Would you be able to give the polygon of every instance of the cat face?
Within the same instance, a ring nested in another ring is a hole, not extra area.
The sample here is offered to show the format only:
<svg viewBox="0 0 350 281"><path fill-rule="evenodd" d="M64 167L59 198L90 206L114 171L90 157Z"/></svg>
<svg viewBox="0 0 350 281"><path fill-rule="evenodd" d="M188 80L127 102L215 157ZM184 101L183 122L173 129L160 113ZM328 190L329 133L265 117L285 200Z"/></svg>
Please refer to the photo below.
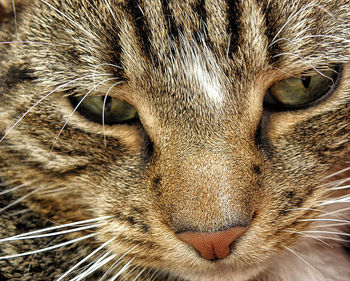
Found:
<svg viewBox="0 0 350 281"><path fill-rule="evenodd" d="M335 197L326 183L335 179L325 177L348 166L350 73L349 61L350 11L348 2L300 1L244 1L240 2L216 1L199 2L195 1L37 1L29 3L17 13L17 31L12 21L3 24L0 33L2 41L17 41L10 44L1 45L0 64L1 117L0 126L4 136L1 143L1 178L9 186L24 185L17 196L30 195L25 201L30 208L59 223L101 218L94 239L113 255L126 255L116 268L132 264L136 273L144 274L144 280L152 280L150 272L159 271L158 279L165 277L195 280L229 280L233 274L239 280L247 280L264 271L272 260L297 244L303 231L310 230L310 220L319 216L325 201ZM233 229L235 233L223 247L227 232ZM201 245L203 239L210 239L211 247ZM196 243L187 240L194 232Z"/></svg>

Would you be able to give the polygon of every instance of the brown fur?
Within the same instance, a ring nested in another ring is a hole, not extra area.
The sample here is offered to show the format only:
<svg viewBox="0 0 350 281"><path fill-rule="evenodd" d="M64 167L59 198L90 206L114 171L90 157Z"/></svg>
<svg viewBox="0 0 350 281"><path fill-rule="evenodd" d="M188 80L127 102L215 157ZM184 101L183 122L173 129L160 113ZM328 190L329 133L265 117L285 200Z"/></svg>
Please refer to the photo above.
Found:
<svg viewBox="0 0 350 281"><path fill-rule="evenodd" d="M0 261L0 273L7 278L18 278L18 271L26 272L26 280L53 280L104 242L115 238L104 250L118 255L108 265L128 251L113 273L130 262L129 270L120 275L128 280L190 280L277 281L300 280L348 280L350 276L350 259L339 240L325 240L328 245L299 233L317 229L315 224L301 220L319 218L320 213L345 208L350 203L336 203L320 207L320 203L349 193L333 194L325 183L339 178L326 176L349 166L350 82L350 1L267 1L150 1L116 1L34 0L17 7L17 30L7 1L1 1L2 17L0 41L18 41L0 45L0 130L5 137L0 146L0 177L6 187L25 186L4 199L4 207L17 198L33 192L22 204L28 207L37 227L28 225L19 230L19 225L28 220L27 215L8 210L2 213L1 223L10 227L0 229L1 238L47 225L46 219L55 224L111 216L95 229L97 236L74 247L36 255L32 257ZM314 106L292 111L270 111L262 106L268 88L279 81L315 68L325 70L335 65L341 68L341 77L333 94ZM76 112L55 142L57 135L73 109L67 95L84 95L97 84L102 83L90 95L103 95L116 80L103 81L113 77L123 82L112 89L111 96L122 99L135 106L141 122L103 127ZM194 249L176 238L175 233L187 231L207 232L220 231L236 225L249 225L247 232L236 242L229 257L215 262L203 260ZM2 243L0 249L2 256L40 248L44 240L37 242ZM18 118L45 95L55 91L32 109L11 132L7 132ZM55 266L44 266L34 271L26 270L32 261L51 261ZM345 225L327 228L344 234L339 237L344 240L349 230ZM74 239L91 232L85 231L61 239ZM208 86L219 91L217 96L208 96ZM350 219L349 212L341 212L336 218ZM346 179L350 175L342 172L339 179ZM80 77L85 77L73 83L62 85ZM60 259L69 259L60 267ZM103 273L90 278L96 281Z"/></svg>

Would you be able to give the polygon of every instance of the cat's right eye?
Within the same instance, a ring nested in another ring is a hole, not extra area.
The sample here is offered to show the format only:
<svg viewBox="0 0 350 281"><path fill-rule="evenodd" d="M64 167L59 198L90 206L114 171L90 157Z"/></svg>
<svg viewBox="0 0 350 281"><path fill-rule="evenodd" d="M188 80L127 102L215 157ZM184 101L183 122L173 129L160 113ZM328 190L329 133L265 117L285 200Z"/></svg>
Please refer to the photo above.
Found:
<svg viewBox="0 0 350 281"><path fill-rule="evenodd" d="M310 106L319 100L324 98L334 91L337 80L338 82L339 72L339 67L325 71L318 71L314 70L304 74L297 78L288 78L280 81L271 86L268 90L264 100L264 105L270 108L277 110L299 109Z"/></svg>
<svg viewBox="0 0 350 281"><path fill-rule="evenodd" d="M138 114L135 108L131 105L119 99L107 96L106 98L103 96L92 96L84 98L84 100L82 96L70 96L70 100L74 107L77 107L77 111L83 115L89 120L94 122L108 124L108 125L129 123L138 120Z"/></svg>

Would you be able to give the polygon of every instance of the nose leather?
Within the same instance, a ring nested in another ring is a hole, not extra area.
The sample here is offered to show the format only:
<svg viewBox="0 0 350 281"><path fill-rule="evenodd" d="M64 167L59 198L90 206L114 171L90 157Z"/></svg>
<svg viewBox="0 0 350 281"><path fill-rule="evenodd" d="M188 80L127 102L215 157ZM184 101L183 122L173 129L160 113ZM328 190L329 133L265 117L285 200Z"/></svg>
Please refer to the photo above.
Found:
<svg viewBox="0 0 350 281"><path fill-rule="evenodd" d="M187 232L181 233L176 235L178 239L190 245L200 252L201 255L204 259L211 260L219 258L220 259L226 258L230 253L230 245L237 239L245 233L248 227L235 227L227 230L215 232L208 233L194 232Z"/></svg>

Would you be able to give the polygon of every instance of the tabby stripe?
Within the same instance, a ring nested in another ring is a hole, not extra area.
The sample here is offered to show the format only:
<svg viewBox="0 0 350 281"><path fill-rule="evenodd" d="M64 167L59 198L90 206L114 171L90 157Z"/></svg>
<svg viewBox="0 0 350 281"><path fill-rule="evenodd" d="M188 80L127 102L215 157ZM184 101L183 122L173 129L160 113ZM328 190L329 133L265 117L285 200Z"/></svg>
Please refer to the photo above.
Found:
<svg viewBox="0 0 350 281"><path fill-rule="evenodd" d="M226 18L227 10L227 6L225 0L206 0L205 5L207 13L207 28L209 38L212 43L216 49L216 52L225 54L227 50L229 43L229 38L228 33L229 27L228 22Z"/></svg>
<svg viewBox="0 0 350 281"><path fill-rule="evenodd" d="M142 13L140 0L129 0L125 2L127 6L126 8L128 12L131 16L135 26L136 31L136 35L140 40L141 48L145 55L151 55L151 45L150 38L151 32L149 27L146 23L144 14Z"/></svg>
<svg viewBox="0 0 350 281"><path fill-rule="evenodd" d="M264 5L263 10L263 11L265 15L266 29L265 34L268 39L269 44L271 43L275 36L277 32L281 27L280 26L276 26L276 19L280 18L279 12L280 12L277 6L271 3ZM275 64L279 61L280 57L275 55L277 55L283 52L282 49L281 44L282 43L278 42L269 47L267 51L268 53L268 61L271 65L272 64L277 67Z"/></svg>
<svg viewBox="0 0 350 281"><path fill-rule="evenodd" d="M231 57L232 58L234 53L237 51L239 44L238 44L240 37L240 32L242 31L240 17L242 16L242 12L240 6L239 8L239 4L237 3L241 1L226 0L227 8L228 6L227 13L228 28L227 33L231 36L230 41L228 52L230 58Z"/></svg>
<svg viewBox="0 0 350 281"><path fill-rule="evenodd" d="M192 39L193 37L193 33L195 30L199 30L199 22L198 13L194 13L193 7L194 7L197 2L198 1L193 0L183 1L172 0L171 3L169 0L169 8L172 12L176 25L182 28L183 33L188 39Z"/></svg>
<svg viewBox="0 0 350 281"><path fill-rule="evenodd" d="M175 21L174 20L174 15L173 15L169 6L169 0L162 0L162 4L163 12L165 18L166 24L168 27L168 33L170 38L177 41L178 40L179 32L183 34L183 30L181 26L177 25Z"/></svg>
<svg viewBox="0 0 350 281"><path fill-rule="evenodd" d="M144 4L143 8L144 14L148 24L151 34L151 46L152 52L154 57L159 56L161 57L166 54L169 49L168 42L168 32L163 11L161 0L146 0L142 3Z"/></svg>

